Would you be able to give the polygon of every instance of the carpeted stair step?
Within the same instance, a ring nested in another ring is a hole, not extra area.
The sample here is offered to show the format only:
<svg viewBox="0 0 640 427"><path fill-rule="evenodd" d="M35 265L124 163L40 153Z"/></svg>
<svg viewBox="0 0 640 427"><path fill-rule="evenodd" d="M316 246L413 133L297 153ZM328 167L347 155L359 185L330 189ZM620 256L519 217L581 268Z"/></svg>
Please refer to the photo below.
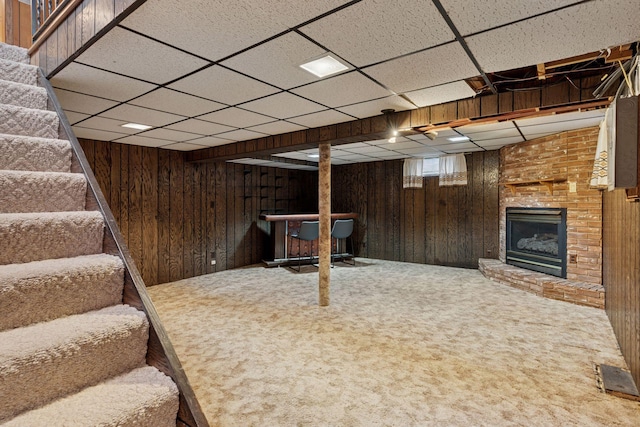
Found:
<svg viewBox="0 0 640 427"><path fill-rule="evenodd" d="M71 258L37 261L25 264L12 264L0 266L0 305L3 313L0 317L0 331L50 320L60 317L87 312L122 303L124 276L124 268L120 257L104 254L97 254Z"/></svg>
<svg viewBox="0 0 640 427"><path fill-rule="evenodd" d="M41 138L4 134L0 134L0 169L5 170L24 170L37 171L70 172L72 155L71 145L69 141L65 140Z"/></svg>
<svg viewBox="0 0 640 427"><path fill-rule="evenodd" d="M178 390L171 379L153 367L145 366L49 404L41 408L27 412L7 422L2 426L11 427L89 426L152 427L175 427L178 407Z"/></svg>
<svg viewBox="0 0 640 427"><path fill-rule="evenodd" d="M56 112L36 109L27 108L4 104L0 104L0 133L4 134L19 135L47 138L58 138L58 129L59 121Z"/></svg>
<svg viewBox="0 0 640 427"><path fill-rule="evenodd" d="M3 43L0 43L0 59L3 59L11 61L24 63L29 64L30 60L27 49L16 46Z"/></svg>
<svg viewBox="0 0 640 427"><path fill-rule="evenodd" d="M85 210L85 204L87 183L84 175L77 173L18 171L0 170L0 213L41 212L79 211Z"/></svg>
<svg viewBox="0 0 640 427"><path fill-rule="evenodd" d="M47 107L48 96L45 88L8 81L0 79L0 103L23 107L27 108L45 110Z"/></svg>
<svg viewBox="0 0 640 427"><path fill-rule="evenodd" d="M104 221L101 213L96 211L72 212L19 213L0 214L0 265L19 263L23 263L48 259L67 258L83 255L88 255L102 252L102 245L104 233Z"/></svg>
<svg viewBox="0 0 640 427"><path fill-rule="evenodd" d="M11 60L0 59L0 79L29 85L37 85L38 77L38 67L20 62L11 61Z"/></svg>
<svg viewBox="0 0 640 427"><path fill-rule="evenodd" d="M148 323L144 313L126 305L118 305L99 310L0 332L0 397L0 424L23 411L37 408L45 404L136 368L144 366L148 339Z"/></svg>

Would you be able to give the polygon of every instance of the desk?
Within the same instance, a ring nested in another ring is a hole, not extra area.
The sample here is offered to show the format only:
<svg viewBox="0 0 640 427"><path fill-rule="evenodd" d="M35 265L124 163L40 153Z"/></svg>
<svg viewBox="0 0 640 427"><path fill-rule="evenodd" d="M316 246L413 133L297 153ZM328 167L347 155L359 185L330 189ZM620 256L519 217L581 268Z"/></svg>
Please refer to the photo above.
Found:
<svg viewBox="0 0 640 427"><path fill-rule="evenodd" d="M291 259L288 256L288 248L291 247L291 232L300 228L301 221L317 221L319 218L319 214L264 214L259 216L259 219L266 221L270 224L264 254L266 258L262 261L269 267L288 264ZM330 220L343 219L356 219L359 215L355 213L333 213ZM309 254L309 242L301 242L301 252L305 251ZM317 251L318 245L316 240L313 245L314 249L313 255L317 255ZM298 244L294 245L297 249Z"/></svg>

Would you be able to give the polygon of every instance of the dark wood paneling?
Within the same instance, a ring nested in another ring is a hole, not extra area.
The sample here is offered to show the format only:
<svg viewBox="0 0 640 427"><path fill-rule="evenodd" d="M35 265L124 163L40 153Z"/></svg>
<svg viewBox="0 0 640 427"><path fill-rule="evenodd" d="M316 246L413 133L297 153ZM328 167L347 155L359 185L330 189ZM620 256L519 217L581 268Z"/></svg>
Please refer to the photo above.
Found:
<svg viewBox="0 0 640 427"><path fill-rule="evenodd" d="M467 156L470 183L464 187L439 187L437 177L425 178L422 189L402 189L402 160L338 166L333 168L332 179L334 211L355 212L359 214L354 235L356 254L360 256L423 263L475 268L479 257L498 257L498 176L499 156L498 151L472 153Z"/></svg>
<svg viewBox="0 0 640 427"><path fill-rule="evenodd" d="M182 152L96 141L80 140L81 144L113 213L146 285L152 285L260 262L263 256L263 232L258 226L259 213L273 213L276 208L292 213L317 211L317 173L310 172L248 166L223 162L203 163L187 163ZM261 176L265 185L261 192Z"/></svg>
<svg viewBox="0 0 640 427"><path fill-rule="evenodd" d="M613 192L604 192L603 219L603 281L606 291L606 311L618 340L622 352L636 384L640 384L640 203L631 203L626 201L626 195L624 190L617 190Z"/></svg>

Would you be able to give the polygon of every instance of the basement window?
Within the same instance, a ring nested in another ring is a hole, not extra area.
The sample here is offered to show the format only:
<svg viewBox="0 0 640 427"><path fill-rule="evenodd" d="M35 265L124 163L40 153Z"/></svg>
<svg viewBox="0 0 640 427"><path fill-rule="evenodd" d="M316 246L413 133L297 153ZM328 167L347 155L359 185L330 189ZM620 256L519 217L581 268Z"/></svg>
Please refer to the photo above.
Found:
<svg viewBox="0 0 640 427"><path fill-rule="evenodd" d="M425 158L427 159L423 159L423 171L422 175L427 177L432 176L439 176L439 158Z"/></svg>

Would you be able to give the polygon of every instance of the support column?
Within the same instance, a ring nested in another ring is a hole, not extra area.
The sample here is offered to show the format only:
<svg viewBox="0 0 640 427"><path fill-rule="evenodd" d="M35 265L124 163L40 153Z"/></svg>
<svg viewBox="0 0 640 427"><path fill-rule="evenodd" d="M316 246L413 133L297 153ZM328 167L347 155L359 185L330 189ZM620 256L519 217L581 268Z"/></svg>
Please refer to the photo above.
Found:
<svg viewBox="0 0 640 427"><path fill-rule="evenodd" d="M330 302L330 279L331 257L331 171L330 154L331 146L329 142L324 142L319 144L319 198L318 202L319 210L319 306L328 306Z"/></svg>

